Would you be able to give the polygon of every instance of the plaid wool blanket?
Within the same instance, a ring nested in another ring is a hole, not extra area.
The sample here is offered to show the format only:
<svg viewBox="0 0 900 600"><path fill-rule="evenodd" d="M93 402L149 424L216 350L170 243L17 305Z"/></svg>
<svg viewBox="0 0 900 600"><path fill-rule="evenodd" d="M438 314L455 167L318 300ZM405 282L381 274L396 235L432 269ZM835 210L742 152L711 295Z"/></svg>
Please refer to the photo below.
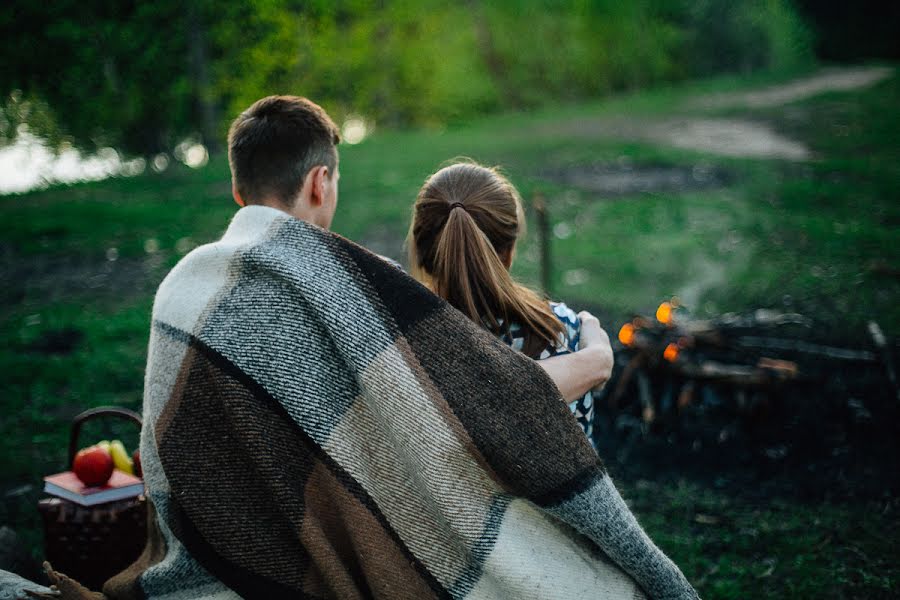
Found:
<svg viewBox="0 0 900 600"><path fill-rule="evenodd" d="M239 210L221 241L195 249L178 264L161 285L155 300L146 376L141 454L154 525L149 546L138 562L105 586L107 596L119 598L469 598L696 598L696 593L675 565L647 538L616 490L551 380L537 364L504 345L394 266L345 239L270 208L253 206Z"/></svg>

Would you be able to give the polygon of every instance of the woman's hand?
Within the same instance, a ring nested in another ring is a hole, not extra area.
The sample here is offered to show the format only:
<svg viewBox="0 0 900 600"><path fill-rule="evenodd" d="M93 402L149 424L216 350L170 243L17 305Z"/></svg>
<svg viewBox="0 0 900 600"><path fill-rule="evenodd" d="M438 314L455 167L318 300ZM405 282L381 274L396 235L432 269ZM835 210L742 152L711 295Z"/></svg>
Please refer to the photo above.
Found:
<svg viewBox="0 0 900 600"><path fill-rule="evenodd" d="M591 389L601 390L610 377L614 363L614 358L608 334L601 326L598 319L588 311L581 311L577 314L581 322L581 332L579 344L579 350L592 348L596 356L598 384Z"/></svg>
<svg viewBox="0 0 900 600"><path fill-rule="evenodd" d="M538 361L561 391L565 401L570 402L581 397L591 389L601 389L611 376L613 364L613 355L608 335L601 327L598 319L585 310L578 314L582 324L578 351L570 354L561 355Z"/></svg>
<svg viewBox="0 0 900 600"><path fill-rule="evenodd" d="M579 350L591 348L595 355L597 384L591 388L599 391L604 386L611 376L614 363L614 357L608 334L600 325L599 321L594 315L587 311L581 311L578 316L582 324L579 345Z"/></svg>
<svg viewBox="0 0 900 600"><path fill-rule="evenodd" d="M604 345L611 348L608 335L601 327L598 319L588 311L581 311L577 315L581 322L581 331L579 349L585 348L594 345Z"/></svg>

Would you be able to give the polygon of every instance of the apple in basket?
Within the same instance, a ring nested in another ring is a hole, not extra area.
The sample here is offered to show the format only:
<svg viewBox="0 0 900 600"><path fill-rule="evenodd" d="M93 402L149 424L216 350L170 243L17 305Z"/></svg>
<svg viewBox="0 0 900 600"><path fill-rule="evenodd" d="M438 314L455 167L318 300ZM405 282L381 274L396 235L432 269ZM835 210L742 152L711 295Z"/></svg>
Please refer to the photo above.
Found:
<svg viewBox="0 0 900 600"><path fill-rule="evenodd" d="M114 464L113 459L109 452L100 446L96 445L81 450L76 454L73 462L72 469L76 476L87 486L99 486L105 484L110 478L114 469Z"/></svg>

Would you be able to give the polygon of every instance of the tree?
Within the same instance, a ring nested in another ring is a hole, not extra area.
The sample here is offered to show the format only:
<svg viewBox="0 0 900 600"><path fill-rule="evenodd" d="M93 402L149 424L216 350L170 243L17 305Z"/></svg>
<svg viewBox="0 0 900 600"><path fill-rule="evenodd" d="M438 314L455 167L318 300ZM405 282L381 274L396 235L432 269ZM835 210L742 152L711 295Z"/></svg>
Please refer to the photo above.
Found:
<svg viewBox="0 0 900 600"><path fill-rule="evenodd" d="M176 137L196 129L186 36L177 32L188 30L188 21L179 2L162 0L152 3L59 0L47 3L15 3L4 8L0 23L0 38L5 59L0 67L0 83L6 91L17 90L45 101L63 130L77 147L88 148L111 145L128 152L147 154L170 148Z"/></svg>

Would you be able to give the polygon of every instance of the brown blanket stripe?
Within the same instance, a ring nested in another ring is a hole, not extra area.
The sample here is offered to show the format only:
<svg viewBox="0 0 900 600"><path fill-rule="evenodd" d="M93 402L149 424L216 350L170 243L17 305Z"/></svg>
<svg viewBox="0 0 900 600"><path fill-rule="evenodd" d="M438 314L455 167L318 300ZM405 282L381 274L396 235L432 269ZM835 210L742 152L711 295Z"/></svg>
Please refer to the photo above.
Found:
<svg viewBox="0 0 900 600"><path fill-rule="evenodd" d="M220 555L212 545L206 541L189 516L180 505L176 496L170 496L170 511L173 524L172 531L196 559L209 571L229 587L245 598L282 598L297 597L315 599L305 592L253 572L234 561L230 561Z"/></svg>
<svg viewBox="0 0 900 600"><path fill-rule="evenodd" d="M405 559L428 585L437 598L452 598L448 592L409 550L366 491L310 437L289 416L282 405L273 398L264 388L218 352L194 336L156 319L152 325L159 331L184 343L204 356L207 360L245 386L256 399L266 403L267 407L278 415L316 459L326 465L334 477L360 502L368 509L391 539L401 550ZM230 587L244 596L264 598L295 594L301 592L255 574L235 563L222 558L197 529L176 496L170 496L173 531L192 554L211 572ZM169 473L170 479L178 476L173 473ZM165 444L164 440L160 445L161 451Z"/></svg>

